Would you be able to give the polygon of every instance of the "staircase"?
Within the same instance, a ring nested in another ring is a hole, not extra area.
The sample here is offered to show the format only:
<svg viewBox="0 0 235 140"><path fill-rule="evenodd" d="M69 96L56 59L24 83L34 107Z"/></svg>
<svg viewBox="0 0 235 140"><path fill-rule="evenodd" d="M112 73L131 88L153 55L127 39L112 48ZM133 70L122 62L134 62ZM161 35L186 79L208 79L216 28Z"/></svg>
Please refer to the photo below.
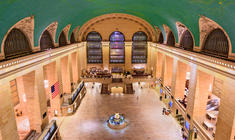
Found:
<svg viewBox="0 0 235 140"><path fill-rule="evenodd" d="M126 94L133 94L134 93L133 90L133 85L131 84L126 84Z"/></svg>
<svg viewBox="0 0 235 140"><path fill-rule="evenodd" d="M108 84L102 84L101 93L102 94L108 94L109 93L108 88Z"/></svg>

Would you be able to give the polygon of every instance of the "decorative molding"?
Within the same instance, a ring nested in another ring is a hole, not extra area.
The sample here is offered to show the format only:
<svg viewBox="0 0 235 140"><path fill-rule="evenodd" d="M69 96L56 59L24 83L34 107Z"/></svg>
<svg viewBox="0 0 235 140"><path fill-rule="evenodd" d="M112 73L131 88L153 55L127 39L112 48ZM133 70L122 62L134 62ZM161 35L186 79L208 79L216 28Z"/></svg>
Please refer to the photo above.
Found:
<svg viewBox="0 0 235 140"><path fill-rule="evenodd" d="M125 32L126 29L128 29L128 26L123 23L127 22L131 22L131 23L136 26L136 31L134 32L141 31L145 32L148 36L148 40L150 40L154 42L156 41L156 32L152 26L146 21L138 17L132 15L119 13L113 13L111 14L107 14L100 16L94 18L85 23L80 29L79 32L79 41L85 41L85 39L87 35L90 31L96 31L100 33L104 41L108 41L109 39L107 36L104 38L103 32L110 35L113 31L117 30L118 31ZM119 20L121 24L115 24L116 28L109 30L113 30L107 33L107 29L103 28L101 28L102 22L110 22L109 26L114 24L113 20ZM133 34L129 35L127 41L131 41L132 40L132 36L134 33L133 31ZM126 27L122 29L117 28L120 26L121 27ZM127 36L125 33L125 38L127 38ZM96 29L99 27L100 30ZM93 27L96 26L97 26L97 28ZM102 30L102 33L99 31ZM129 26L131 26L130 24Z"/></svg>

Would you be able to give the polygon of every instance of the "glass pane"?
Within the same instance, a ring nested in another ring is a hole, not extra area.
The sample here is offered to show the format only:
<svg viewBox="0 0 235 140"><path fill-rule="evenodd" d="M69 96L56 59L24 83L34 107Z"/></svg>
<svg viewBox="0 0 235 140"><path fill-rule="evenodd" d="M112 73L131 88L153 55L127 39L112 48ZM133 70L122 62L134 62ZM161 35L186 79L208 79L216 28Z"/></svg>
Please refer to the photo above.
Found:
<svg viewBox="0 0 235 140"><path fill-rule="evenodd" d="M87 63L101 63L103 62L102 55L102 45L101 43L102 39L99 33L97 32L90 32L87 37Z"/></svg>
<svg viewBox="0 0 235 140"><path fill-rule="evenodd" d="M124 42L125 38L124 40L124 35L120 32L116 31L112 33L110 37L110 63L124 63L125 61L125 51L124 44L125 46Z"/></svg>
<svg viewBox="0 0 235 140"><path fill-rule="evenodd" d="M133 36L132 52L132 63L147 63L147 35L143 32L136 32Z"/></svg>

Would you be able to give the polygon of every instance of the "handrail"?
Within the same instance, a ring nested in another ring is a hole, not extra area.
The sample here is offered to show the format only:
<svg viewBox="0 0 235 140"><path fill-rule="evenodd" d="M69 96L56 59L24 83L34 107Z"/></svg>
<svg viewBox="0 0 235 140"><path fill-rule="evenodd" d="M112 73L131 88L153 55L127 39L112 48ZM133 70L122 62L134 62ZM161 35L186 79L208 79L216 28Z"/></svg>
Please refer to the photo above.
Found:
<svg viewBox="0 0 235 140"><path fill-rule="evenodd" d="M75 112L77 108L80 104L85 94L85 88L84 81L82 81L77 87L72 94L71 101L72 101L71 104L62 104L61 109L61 111L64 116L71 115ZM77 93L76 91L79 89L79 90ZM75 96L74 100L73 97L73 96ZM80 85L84 84L83 85L83 86Z"/></svg>
<svg viewBox="0 0 235 140"><path fill-rule="evenodd" d="M196 130L200 130L198 131L201 136L206 140L213 140L214 138L206 132L206 131L199 123L198 125L198 121L197 123L194 119L193 121L193 125L198 129Z"/></svg>
<svg viewBox="0 0 235 140"><path fill-rule="evenodd" d="M177 99L175 99L176 105L179 106L179 110L180 109L182 113L184 113L185 116L186 114L186 110Z"/></svg>
<svg viewBox="0 0 235 140"><path fill-rule="evenodd" d="M55 137L58 130L58 127L56 123L56 120L52 120L46 127L41 134L38 140L51 140ZM52 128L53 127L55 128Z"/></svg>

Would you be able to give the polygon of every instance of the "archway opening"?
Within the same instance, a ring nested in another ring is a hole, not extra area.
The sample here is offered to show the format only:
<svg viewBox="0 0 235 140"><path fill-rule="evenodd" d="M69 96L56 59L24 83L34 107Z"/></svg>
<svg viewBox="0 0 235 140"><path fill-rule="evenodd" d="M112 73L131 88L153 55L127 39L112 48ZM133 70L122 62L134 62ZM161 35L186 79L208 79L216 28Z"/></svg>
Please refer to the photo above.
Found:
<svg viewBox="0 0 235 140"><path fill-rule="evenodd" d="M187 29L183 34L182 37L180 44L180 47L184 49L185 50L187 50L192 51L193 49L194 43L193 42L193 38L191 34Z"/></svg>
<svg viewBox="0 0 235 140"><path fill-rule="evenodd" d="M40 41L40 50L42 51L47 50L51 48L54 48L54 46L50 33L46 30L45 30L42 35Z"/></svg>
<svg viewBox="0 0 235 140"><path fill-rule="evenodd" d="M76 43L75 37L73 31L70 38L70 43L72 44Z"/></svg>
<svg viewBox="0 0 235 140"><path fill-rule="evenodd" d="M159 39L158 38L158 43L163 44L164 40L164 38L162 32L160 32Z"/></svg>
<svg viewBox="0 0 235 140"><path fill-rule="evenodd" d="M172 32L171 32L168 34L167 41L166 45L171 46L175 46L175 38Z"/></svg>
<svg viewBox="0 0 235 140"><path fill-rule="evenodd" d="M66 37L64 31L62 31L59 37L59 47L64 46L68 45L67 44Z"/></svg>

